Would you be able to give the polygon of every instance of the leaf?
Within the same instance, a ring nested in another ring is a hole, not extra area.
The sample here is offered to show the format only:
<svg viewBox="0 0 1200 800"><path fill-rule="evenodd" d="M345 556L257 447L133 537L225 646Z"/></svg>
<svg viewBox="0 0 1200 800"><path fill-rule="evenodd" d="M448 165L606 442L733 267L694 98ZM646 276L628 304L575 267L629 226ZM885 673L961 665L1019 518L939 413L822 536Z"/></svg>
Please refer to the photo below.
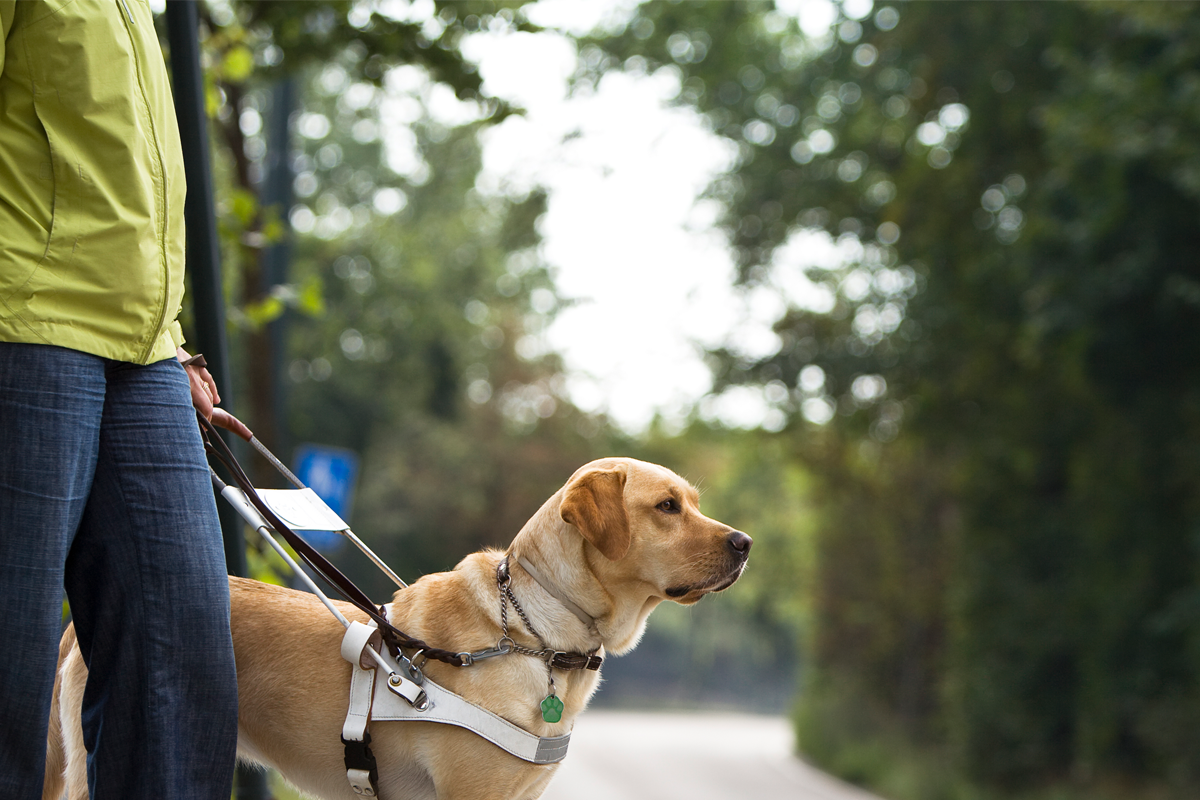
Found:
<svg viewBox="0 0 1200 800"><path fill-rule="evenodd" d="M233 83L244 83L250 76L254 69L254 58L251 49L243 44L234 47L226 54L221 66L221 71L224 78Z"/></svg>
<svg viewBox="0 0 1200 800"><path fill-rule="evenodd" d="M286 232L286 228L281 221L276 218L267 221L261 226L260 233L266 244L275 244L282 241Z"/></svg>
<svg viewBox="0 0 1200 800"><path fill-rule="evenodd" d="M246 318L256 330L279 318L286 309L286 305L280 298L271 295L258 302L247 304L243 310Z"/></svg>
<svg viewBox="0 0 1200 800"><path fill-rule="evenodd" d="M324 299L324 287L320 277L314 275L305 281L297 297L295 304L296 309L305 315L316 318L324 315L326 309Z"/></svg>
<svg viewBox="0 0 1200 800"><path fill-rule="evenodd" d="M257 215L259 208L259 202L252 192L242 189L236 189L231 194L231 211L244 227L249 227Z"/></svg>

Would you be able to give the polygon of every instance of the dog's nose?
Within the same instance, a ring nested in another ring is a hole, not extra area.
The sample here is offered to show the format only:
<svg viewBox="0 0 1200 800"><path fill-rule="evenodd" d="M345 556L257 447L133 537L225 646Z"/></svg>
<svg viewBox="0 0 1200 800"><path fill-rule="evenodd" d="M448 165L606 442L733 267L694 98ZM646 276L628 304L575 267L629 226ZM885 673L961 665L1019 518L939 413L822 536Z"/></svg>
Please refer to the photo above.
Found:
<svg viewBox="0 0 1200 800"><path fill-rule="evenodd" d="M752 538L743 532L735 530L730 532L727 538L727 542L730 548L738 554L743 556L747 555L753 543Z"/></svg>

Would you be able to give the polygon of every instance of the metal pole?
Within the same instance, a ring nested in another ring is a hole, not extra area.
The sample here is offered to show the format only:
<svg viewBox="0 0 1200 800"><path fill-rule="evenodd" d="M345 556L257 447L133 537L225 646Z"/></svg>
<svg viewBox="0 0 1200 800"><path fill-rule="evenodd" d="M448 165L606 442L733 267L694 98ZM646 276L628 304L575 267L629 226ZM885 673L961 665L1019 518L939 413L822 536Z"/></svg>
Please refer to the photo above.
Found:
<svg viewBox="0 0 1200 800"><path fill-rule="evenodd" d="M267 127L267 147L265 176L261 188L262 210L277 214L283 231L282 239L269 245L262 254L263 291L268 293L273 287L287 283L291 253L291 232L288 214L292 201L292 183L294 178L291 167L290 118L295 105L295 79L289 76L278 80L272 89L270 114ZM267 325L275 440L272 444L279 453L288 453L291 449L291 440L286 411L286 383L283 379L286 350L285 332L291 312L285 309L282 315Z"/></svg>
<svg viewBox="0 0 1200 800"><path fill-rule="evenodd" d="M223 408L233 411L233 399L226 336L219 245L214 207L214 196L200 54L197 2L166 2L166 13L176 112L180 130L188 191L184 209L187 234L186 257L196 328L196 350L204 353L208 366L221 391ZM248 572L241 520L236 511L225 503L217 503L221 520L227 568L231 574L245 576ZM240 800L264 800L270 797L264 772L239 766L236 773L236 797Z"/></svg>

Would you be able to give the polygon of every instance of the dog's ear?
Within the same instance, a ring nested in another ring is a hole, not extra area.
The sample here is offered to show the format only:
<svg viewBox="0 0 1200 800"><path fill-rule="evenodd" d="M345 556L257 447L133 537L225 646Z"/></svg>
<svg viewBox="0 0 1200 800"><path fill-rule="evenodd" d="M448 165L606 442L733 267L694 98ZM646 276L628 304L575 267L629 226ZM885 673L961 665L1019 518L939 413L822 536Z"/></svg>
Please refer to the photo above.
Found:
<svg viewBox="0 0 1200 800"><path fill-rule="evenodd" d="M623 470L597 470L586 471L567 486L560 508L561 518L578 529L585 539L590 542L609 560L619 560L625 556L631 544L631 534L623 496L626 478Z"/></svg>

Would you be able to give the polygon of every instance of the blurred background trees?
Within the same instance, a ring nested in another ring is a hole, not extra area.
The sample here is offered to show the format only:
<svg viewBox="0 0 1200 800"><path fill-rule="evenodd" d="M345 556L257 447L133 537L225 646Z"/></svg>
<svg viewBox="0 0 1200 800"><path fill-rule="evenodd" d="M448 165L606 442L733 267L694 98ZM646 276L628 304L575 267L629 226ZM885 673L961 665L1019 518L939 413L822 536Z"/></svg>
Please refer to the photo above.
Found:
<svg viewBox="0 0 1200 800"><path fill-rule="evenodd" d="M505 544L553 486L590 457L588 438L602 433L604 423L572 410L562 396L561 364L537 340L559 302L536 248L540 194L517 200L482 195L473 188L481 155L476 133L511 110L480 95L477 71L456 49L464 32L495 26L528 29L512 12L520 3L444 3L425 19L396 19L357 3L209 3L204 15L218 172L224 253L240 414L281 456L301 440L348 448L363 458L354 527L409 576L448 568L481 544ZM377 592L387 591L386 580L367 565L351 573ZM289 133L283 154L267 145L280 114ZM286 191L271 197L271 169L287 165ZM286 272L271 268L271 255L285 248ZM268 469L258 473L264 486L279 481ZM431 114L431 104L452 117Z"/></svg>
<svg viewBox="0 0 1200 800"><path fill-rule="evenodd" d="M538 248L543 197L491 195L478 190L479 130L518 110L482 95L476 70L457 47L474 30L532 30L518 3L470 1L384 7L361 3L208 3L206 28L226 259L242 415L282 454L298 440L346 446L365 459L353 526L407 577L448 567L478 545L506 543L530 513L583 461L616 452L663 462L702 484L706 511L754 534L757 559L730 596L687 612L663 609L637 657L606 667L617 700L681 703L704 696L732 706L779 709L802 664L794 717L806 757L894 798L1194 796L1200 781L1200 586L1198 582L1200 443L1200 18L1193 3L844 3L828 37L805 36L786 2L644 2L620 31L580 41L580 86L617 70L675 76L679 97L739 148L736 166L712 185L744 291L771 291L786 301L773 354L750 358L733 347L710 353L716 392L754 386L785 419L782 430L740 432L697 421L681 433L654 428L635 438L572 406L561 364L541 335L562 303ZM286 153L267 146L273 118L286 108ZM269 188L273 157L292 167L285 191ZM270 264L286 248L286 274Z"/></svg>
<svg viewBox="0 0 1200 800"><path fill-rule="evenodd" d="M820 509L807 680L797 713L804 749L835 769L904 797L953 792L947 777L890 774L869 751L885 738L932 748L960 775L1000 787L1125 773L1195 788L1200 756L1189 730L1198 720L1196 426L1200 222L1195 137L1200 33L1192 4L911 4L844 10L829 46L815 48L773 4L652 3L615 39L596 42L627 68L677 70L684 101L704 111L715 130L742 144L740 164L716 187L745 286L770 286L804 277L813 289L778 322L779 352L753 361L725 351L713 359L721 385L773 385L792 422L784 435L817 487L810 496ZM801 242L815 230L836 238L844 259L833 267L805 263Z"/></svg>

